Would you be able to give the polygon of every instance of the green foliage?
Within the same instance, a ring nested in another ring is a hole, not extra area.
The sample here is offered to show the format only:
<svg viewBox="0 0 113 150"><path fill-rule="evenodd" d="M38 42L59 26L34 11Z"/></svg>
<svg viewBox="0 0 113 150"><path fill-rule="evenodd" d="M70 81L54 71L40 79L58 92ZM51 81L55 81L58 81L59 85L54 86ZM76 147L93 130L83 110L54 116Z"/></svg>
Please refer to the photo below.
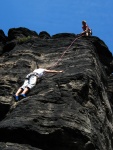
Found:
<svg viewBox="0 0 113 150"><path fill-rule="evenodd" d="M26 42L32 38L29 36L26 37L21 38L17 38L17 42L20 44L24 43L25 42Z"/></svg>

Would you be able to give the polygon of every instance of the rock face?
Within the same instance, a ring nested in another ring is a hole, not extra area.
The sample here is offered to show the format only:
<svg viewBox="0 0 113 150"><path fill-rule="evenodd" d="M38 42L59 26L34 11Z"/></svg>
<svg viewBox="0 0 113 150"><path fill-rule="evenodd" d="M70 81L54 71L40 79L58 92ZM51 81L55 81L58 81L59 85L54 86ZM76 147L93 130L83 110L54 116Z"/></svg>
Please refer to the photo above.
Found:
<svg viewBox="0 0 113 150"><path fill-rule="evenodd" d="M103 41L98 38L93 36L89 37L78 37L77 35L70 33L63 33L50 36L47 32L43 31L38 34L35 32L25 28L14 28L9 30L7 38L1 30L0 33L0 78L1 76L0 85L0 149L9 150L50 150L113 150L113 76L112 74L113 70L113 58L111 53ZM12 96L22 84L26 75L35 69L37 65L43 68L49 68L57 70L64 70L63 73L45 75L43 79L29 93L27 97L17 102L15 102Z"/></svg>

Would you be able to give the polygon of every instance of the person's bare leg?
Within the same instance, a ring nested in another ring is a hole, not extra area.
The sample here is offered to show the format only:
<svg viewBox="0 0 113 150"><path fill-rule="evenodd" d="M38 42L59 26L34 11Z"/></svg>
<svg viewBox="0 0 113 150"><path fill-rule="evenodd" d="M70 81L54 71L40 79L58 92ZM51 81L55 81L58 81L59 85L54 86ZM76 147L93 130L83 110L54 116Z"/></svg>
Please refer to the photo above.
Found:
<svg viewBox="0 0 113 150"><path fill-rule="evenodd" d="M90 33L86 32L86 36L89 36L89 34Z"/></svg>
<svg viewBox="0 0 113 150"><path fill-rule="evenodd" d="M19 94L24 90L21 88L19 88L15 95L18 96L19 96Z"/></svg>
<svg viewBox="0 0 113 150"><path fill-rule="evenodd" d="M25 94L28 93L29 89L27 86L21 94Z"/></svg>

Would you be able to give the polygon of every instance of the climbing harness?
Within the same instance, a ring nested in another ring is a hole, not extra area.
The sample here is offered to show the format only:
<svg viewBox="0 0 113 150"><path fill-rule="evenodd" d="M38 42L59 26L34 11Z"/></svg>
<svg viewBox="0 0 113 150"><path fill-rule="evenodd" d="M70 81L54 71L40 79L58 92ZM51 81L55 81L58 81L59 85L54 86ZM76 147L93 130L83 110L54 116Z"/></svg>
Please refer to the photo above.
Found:
<svg viewBox="0 0 113 150"><path fill-rule="evenodd" d="M38 74L36 72L32 72L28 74L25 79L28 80L30 80L28 79L32 76L35 76L39 78Z"/></svg>

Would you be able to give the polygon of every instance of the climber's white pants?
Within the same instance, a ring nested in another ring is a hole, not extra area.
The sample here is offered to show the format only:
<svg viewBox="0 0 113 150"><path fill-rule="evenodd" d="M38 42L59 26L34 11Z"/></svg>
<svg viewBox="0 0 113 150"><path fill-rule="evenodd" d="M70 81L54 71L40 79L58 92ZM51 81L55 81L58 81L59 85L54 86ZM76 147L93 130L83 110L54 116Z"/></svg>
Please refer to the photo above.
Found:
<svg viewBox="0 0 113 150"><path fill-rule="evenodd" d="M36 85L37 81L37 79L38 77L34 75L32 75L29 79L25 79L24 84L19 88L25 89L27 87L31 89Z"/></svg>

